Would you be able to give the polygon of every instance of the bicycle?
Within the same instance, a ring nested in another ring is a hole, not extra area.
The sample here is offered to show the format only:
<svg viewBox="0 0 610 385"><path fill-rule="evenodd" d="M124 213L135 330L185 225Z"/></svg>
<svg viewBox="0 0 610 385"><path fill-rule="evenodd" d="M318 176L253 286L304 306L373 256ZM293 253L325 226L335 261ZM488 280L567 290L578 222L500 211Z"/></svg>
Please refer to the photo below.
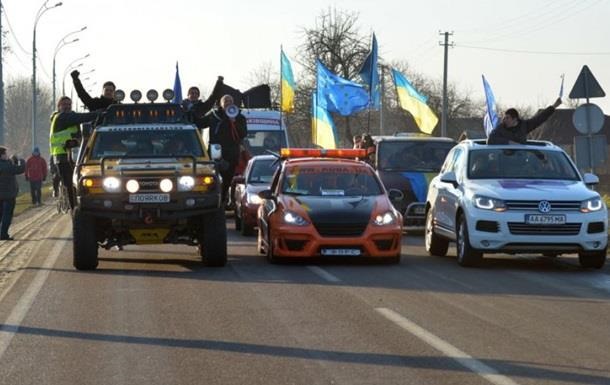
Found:
<svg viewBox="0 0 610 385"><path fill-rule="evenodd" d="M71 209L69 199L69 195L66 187L61 180L58 187L58 195L56 199L57 212L61 214L67 214Z"/></svg>

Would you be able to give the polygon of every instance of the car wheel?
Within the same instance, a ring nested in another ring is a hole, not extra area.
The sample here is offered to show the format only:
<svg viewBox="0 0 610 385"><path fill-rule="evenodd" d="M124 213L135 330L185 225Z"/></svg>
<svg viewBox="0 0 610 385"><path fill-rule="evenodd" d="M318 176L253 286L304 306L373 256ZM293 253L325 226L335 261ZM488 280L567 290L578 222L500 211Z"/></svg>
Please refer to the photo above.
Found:
<svg viewBox="0 0 610 385"><path fill-rule="evenodd" d="M273 243L271 239L271 235L267 238L266 257L267 261L270 263L275 264L279 262L279 258L274 255L273 247Z"/></svg>
<svg viewBox="0 0 610 385"><path fill-rule="evenodd" d="M235 209L234 213L235 229L236 231L240 231L241 229L241 224L242 226L241 220L238 209Z"/></svg>
<svg viewBox="0 0 610 385"><path fill-rule="evenodd" d="M432 210L428 210L426 217L425 230L425 248L429 255L433 256L437 256L441 257L446 256L448 250L449 242L447 239L441 237L434 232L434 227Z"/></svg>
<svg viewBox="0 0 610 385"><path fill-rule="evenodd" d="M252 236L254 233L254 229L253 227L246 224L244 219L242 216L240 219L240 232L242 236Z"/></svg>
<svg viewBox="0 0 610 385"><path fill-rule="evenodd" d="M205 266L212 267L221 267L226 265L227 261L227 239L226 220L224 208L220 208L214 212L204 215L203 220L203 228L199 237L200 249L200 255Z"/></svg>
<svg viewBox="0 0 610 385"><path fill-rule="evenodd" d="M469 239L467 223L464 215L460 215L458 222L456 245L457 253L457 258L459 265L466 267L475 266L481 262L483 256L482 252L473 248L470 243Z"/></svg>
<svg viewBox="0 0 610 385"><path fill-rule="evenodd" d="M598 251L585 251L579 252L579 262L582 268L592 268L599 269L603 267L606 261L606 257L607 249L605 249Z"/></svg>
<svg viewBox="0 0 610 385"><path fill-rule="evenodd" d="M79 207L74 210L73 221L73 266L79 270L95 270L98 265L98 246L96 236L96 227L94 218L83 213Z"/></svg>

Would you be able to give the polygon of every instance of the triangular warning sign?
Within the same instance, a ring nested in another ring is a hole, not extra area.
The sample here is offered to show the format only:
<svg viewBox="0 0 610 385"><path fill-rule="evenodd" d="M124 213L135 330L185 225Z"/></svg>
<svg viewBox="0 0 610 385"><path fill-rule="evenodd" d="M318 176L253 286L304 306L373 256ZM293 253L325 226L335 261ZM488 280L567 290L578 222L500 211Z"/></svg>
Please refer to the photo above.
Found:
<svg viewBox="0 0 610 385"><path fill-rule="evenodd" d="M587 65L584 65L569 95L570 99L604 97L605 93L595 78L590 70Z"/></svg>

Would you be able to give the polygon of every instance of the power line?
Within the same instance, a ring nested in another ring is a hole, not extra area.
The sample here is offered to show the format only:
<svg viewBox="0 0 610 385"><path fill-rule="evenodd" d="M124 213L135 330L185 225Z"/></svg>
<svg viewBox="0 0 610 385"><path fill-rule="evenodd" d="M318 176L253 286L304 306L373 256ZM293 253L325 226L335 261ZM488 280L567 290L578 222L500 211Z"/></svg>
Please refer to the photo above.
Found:
<svg viewBox="0 0 610 385"><path fill-rule="evenodd" d="M2 8L4 12L4 15L12 37L15 41L20 49L27 55L31 55L32 53L25 50L17 38L17 36L14 31L11 24L5 7L2 3Z"/></svg>
<svg viewBox="0 0 610 385"><path fill-rule="evenodd" d="M610 55L610 51L608 52L573 52L551 51L537 51L529 50L507 49L490 47L455 44L456 47L474 49L493 51L500 52L521 53L528 54L551 55L559 55L582 56L605 56Z"/></svg>

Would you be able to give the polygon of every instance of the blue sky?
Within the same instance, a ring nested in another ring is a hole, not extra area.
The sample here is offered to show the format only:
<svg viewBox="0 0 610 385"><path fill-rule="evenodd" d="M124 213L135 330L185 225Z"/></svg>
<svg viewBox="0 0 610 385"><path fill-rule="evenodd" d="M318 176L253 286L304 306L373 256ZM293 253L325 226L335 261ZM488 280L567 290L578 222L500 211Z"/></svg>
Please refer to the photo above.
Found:
<svg viewBox="0 0 610 385"><path fill-rule="evenodd" d="M196 85L209 90L217 75L223 75L228 84L244 89L253 85L247 83L251 72L269 61L279 69L279 49L282 44L289 57L294 57L303 27L312 27L322 11L333 7L358 13L361 31L365 34L376 32L381 56L387 60L405 60L417 71L436 79L442 79L443 49L439 45L439 31L453 31L454 48L449 50L449 79L476 99L483 100L481 73L485 75L492 87L499 104L538 107L551 104L558 94L561 73L565 73L567 95L583 64L587 64L606 91L610 94L610 0L543 0L536 2L520 0L505 3L477 0L379 1L252 1L212 2L192 0L64 0L62 6L44 13L38 25L38 54L41 60L39 79L49 84L54 50L61 37L86 25L87 30L77 35L81 41L62 48L57 57L59 83L68 62L90 53L81 68L83 73L94 68L87 82L97 95L103 82L110 79L125 90L169 87L173 84L175 62L179 61L183 86ZM2 0L14 33L24 49L19 48L13 37L8 38L15 52L6 58L5 79L19 75L31 76L31 48L34 17L43 0ZM592 100L610 115L610 97ZM293 62L297 83L300 68ZM537 52L509 52L501 50ZM2 27L7 28L6 17Z"/></svg>

